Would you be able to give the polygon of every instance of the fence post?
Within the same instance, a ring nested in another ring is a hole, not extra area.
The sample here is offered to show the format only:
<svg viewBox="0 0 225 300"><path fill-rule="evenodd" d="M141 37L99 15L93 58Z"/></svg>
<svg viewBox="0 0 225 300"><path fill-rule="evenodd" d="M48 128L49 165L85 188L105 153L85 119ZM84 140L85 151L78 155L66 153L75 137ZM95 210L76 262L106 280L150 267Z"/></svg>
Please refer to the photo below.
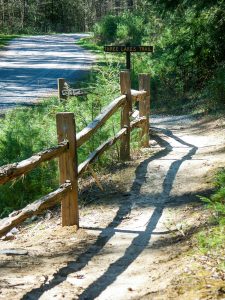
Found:
<svg viewBox="0 0 225 300"><path fill-rule="evenodd" d="M56 114L56 118L58 141L59 143L65 140L69 141L68 142L68 151L61 155L59 158L60 183L65 183L66 180L70 180L72 187L71 191L62 202L61 204L62 226L67 226L76 225L79 227L78 197L78 178L77 171L78 167L77 158L76 135L75 118L73 113L63 112Z"/></svg>
<svg viewBox="0 0 225 300"><path fill-rule="evenodd" d="M125 70L120 72L120 84L121 94L126 94L126 102L122 109L121 116L121 128L127 127L127 133L126 133L121 140L120 149L120 158L123 162L130 159L130 114L132 111L132 106L131 87L130 72L129 70Z"/></svg>
<svg viewBox="0 0 225 300"><path fill-rule="evenodd" d="M58 81L58 99L61 100L61 99L65 100L67 99L67 95L64 94L63 96L63 90L65 90L65 85L66 83L64 78L58 78L57 83Z"/></svg>
<svg viewBox="0 0 225 300"><path fill-rule="evenodd" d="M146 117L146 122L143 124L141 134L142 146L145 147L149 147L149 130L150 122L149 124L150 110L150 75L148 74L139 74L139 90L145 90L147 93L143 100L142 99L139 103L139 116L142 117Z"/></svg>

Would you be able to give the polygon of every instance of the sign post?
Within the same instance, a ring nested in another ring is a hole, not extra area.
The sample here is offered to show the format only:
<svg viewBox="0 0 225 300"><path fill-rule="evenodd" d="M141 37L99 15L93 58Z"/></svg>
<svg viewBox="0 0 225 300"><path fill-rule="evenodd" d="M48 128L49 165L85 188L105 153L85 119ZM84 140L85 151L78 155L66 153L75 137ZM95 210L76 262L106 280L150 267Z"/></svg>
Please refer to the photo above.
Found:
<svg viewBox="0 0 225 300"><path fill-rule="evenodd" d="M131 68L131 52L135 53L144 52L153 52L153 46L133 46L127 45L125 46L104 46L104 51L107 52L122 53L126 53L126 69L130 70Z"/></svg>

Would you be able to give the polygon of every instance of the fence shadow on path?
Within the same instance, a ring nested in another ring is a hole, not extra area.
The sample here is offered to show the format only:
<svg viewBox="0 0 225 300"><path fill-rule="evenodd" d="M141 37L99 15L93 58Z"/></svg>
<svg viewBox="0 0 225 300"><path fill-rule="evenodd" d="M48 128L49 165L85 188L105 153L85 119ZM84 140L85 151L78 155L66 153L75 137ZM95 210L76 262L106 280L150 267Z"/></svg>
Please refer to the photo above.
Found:
<svg viewBox="0 0 225 300"><path fill-rule="evenodd" d="M110 265L107 270L81 293L78 299L94 299L100 295L106 288L116 280L119 275L123 273L146 248L149 244L152 235L162 214L165 207L170 206L175 206L184 204L184 202L179 203L177 196L173 199L170 195L176 175L182 163L187 160L191 160L198 148L195 146L187 143L175 135L169 130L158 128L153 128L153 133L151 137L163 148L160 151L143 161L137 168L135 172L135 179L131 188L131 191L136 194L136 199L140 195L140 191L142 186L145 182L148 166L153 161L167 156L173 149L172 145L165 139L160 136L162 134L180 143L186 147L188 152L181 158L172 162L163 182L163 192L159 195L163 200L158 202L151 199L151 195L149 195L149 206L155 207L153 212L151 215L144 231L137 232L137 236L133 239L131 243L125 251L124 255ZM67 276L73 273L81 270L91 261L93 257L100 253L100 252L111 238L115 235L117 226L121 224L124 217L126 217L131 211L134 203L131 199L121 204L114 218L106 228L102 230L97 239L87 250L78 256L76 260L70 262L64 267L59 270L53 275L53 279L49 282L43 284L39 287L32 290L25 295L22 299L39 299L45 292L50 290L66 280Z"/></svg>

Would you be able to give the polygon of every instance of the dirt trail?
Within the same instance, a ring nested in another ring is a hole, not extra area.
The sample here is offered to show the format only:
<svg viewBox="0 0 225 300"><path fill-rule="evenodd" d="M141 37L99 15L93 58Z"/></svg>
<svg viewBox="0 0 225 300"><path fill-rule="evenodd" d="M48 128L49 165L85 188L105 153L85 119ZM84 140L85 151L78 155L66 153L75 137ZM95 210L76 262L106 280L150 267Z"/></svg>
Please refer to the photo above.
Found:
<svg viewBox="0 0 225 300"><path fill-rule="evenodd" d="M0 254L0 299L99 299L103 300L150 299L217 299L215 295L211 298L207 296L204 297L189 293L180 295L175 286L168 294L173 281L185 272L190 262L186 254L190 249L189 237L200 227L204 225L205 220L202 216L202 208L196 195L205 194L211 188L210 183L214 170L225 165L225 119L213 120L193 120L185 116L179 117L161 117L153 116L151 123L151 148L143 150L140 157L126 164L124 168L104 177L103 184L106 192L89 191L86 196L91 203L81 209L81 227L76 234L76 228L61 228L57 212L49 219L49 214L21 229L15 240L0 242L0 249L27 249L29 255L21 257L7 257Z"/></svg>

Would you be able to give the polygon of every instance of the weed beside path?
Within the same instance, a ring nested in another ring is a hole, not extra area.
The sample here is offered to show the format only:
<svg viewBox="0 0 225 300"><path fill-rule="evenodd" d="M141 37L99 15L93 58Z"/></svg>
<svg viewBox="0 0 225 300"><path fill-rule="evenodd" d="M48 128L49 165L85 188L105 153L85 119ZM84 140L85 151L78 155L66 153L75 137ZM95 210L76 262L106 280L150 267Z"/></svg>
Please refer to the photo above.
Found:
<svg viewBox="0 0 225 300"><path fill-rule="evenodd" d="M17 35L10 35L0 34L0 50L5 46L12 40L17 37L19 36Z"/></svg>

